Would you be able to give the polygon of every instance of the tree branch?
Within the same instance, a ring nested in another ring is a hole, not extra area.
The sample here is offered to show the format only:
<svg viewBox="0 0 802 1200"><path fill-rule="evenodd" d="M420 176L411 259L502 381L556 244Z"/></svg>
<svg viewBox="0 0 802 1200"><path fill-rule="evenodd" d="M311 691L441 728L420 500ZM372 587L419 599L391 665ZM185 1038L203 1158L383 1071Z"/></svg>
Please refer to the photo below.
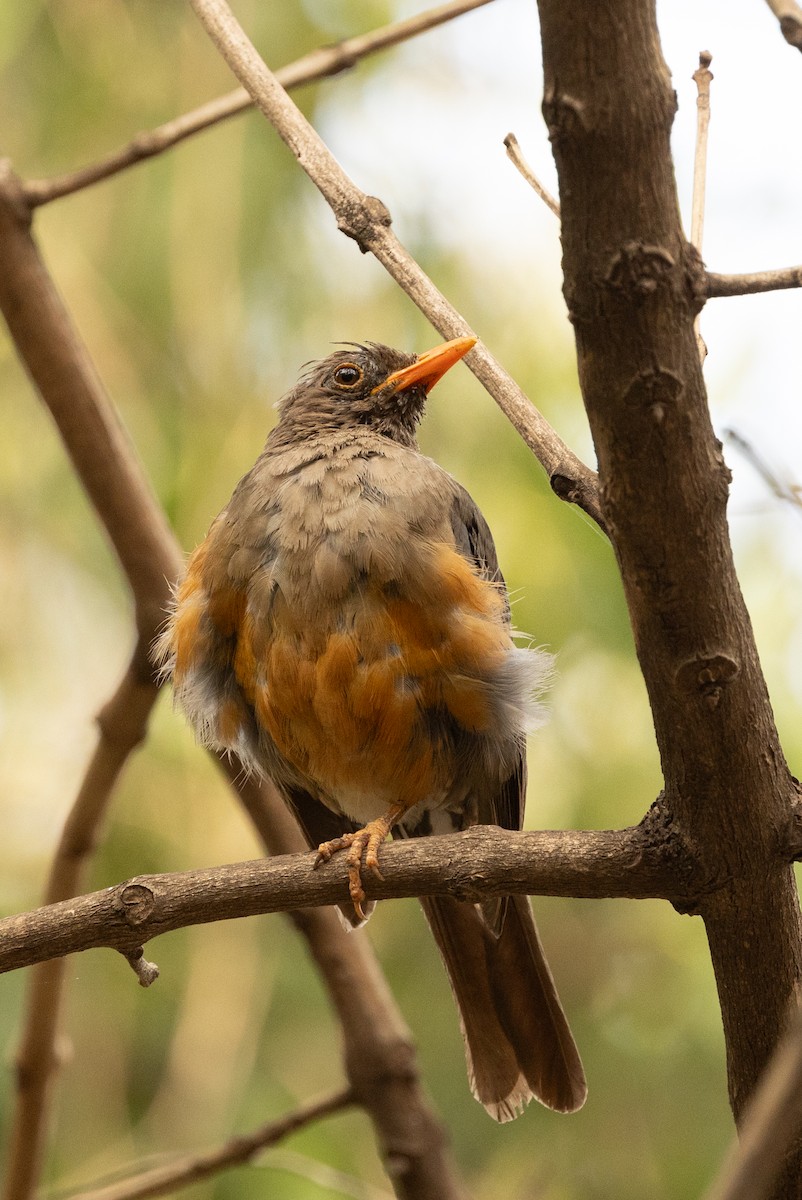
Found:
<svg viewBox="0 0 802 1200"><path fill-rule="evenodd" d="M802 265L787 268L742 274L718 274L707 271L705 289L707 298L728 297L802 287Z"/></svg>
<svg viewBox="0 0 802 1200"><path fill-rule="evenodd" d="M170 584L182 571L183 558L164 515L140 467L137 454L107 396L88 353L76 331L29 232L30 216L19 183L6 161L0 164L0 307L24 365L51 414L82 483L103 524L133 592L138 632L145 651L137 661L145 679L151 676L146 651L164 617Z"/></svg>
<svg viewBox="0 0 802 1200"><path fill-rule="evenodd" d="M29 233L29 214L20 193L18 182L5 164L0 164L0 307L25 366L48 407L85 488L106 530L133 591L138 639L128 670L115 694L98 716L100 738L58 843L46 892L48 903L64 899L82 890L85 868L117 780L134 748L142 741L157 691L147 653L163 616L169 593L169 581L179 574L183 559L162 513L140 469L137 457L78 337ZM24 1027L16 1064L18 1091L4 1191L5 1200L26 1200L34 1189L42 1158L48 1088L58 1064L54 1050L64 979L64 964L50 961L33 974L30 982Z"/></svg>
<svg viewBox="0 0 802 1200"><path fill-rule="evenodd" d="M708 140L710 116L710 88L714 77L709 68L713 56L707 51L701 51L699 57L699 65L692 77L697 86L697 120L693 183L690 239L701 260L702 254L705 206ZM708 350L701 334L701 311L694 317L694 331L700 360L703 364Z"/></svg>
<svg viewBox="0 0 802 1200"><path fill-rule="evenodd" d="M540 182L525 159L517 139L513 133L509 133L504 139L504 144L509 158L522 176L551 211L560 220L560 208L558 202Z"/></svg>
<svg viewBox="0 0 802 1200"><path fill-rule="evenodd" d="M617 831L514 832L481 825L463 833L395 843L382 848L383 881L371 876L365 882L370 900L445 894L474 901L494 895L521 893L588 898L615 897L669 899L686 909L697 906L703 887L680 857L676 845L658 842L644 825ZM154 937L188 925L343 902L348 900L347 876L337 860L313 870L314 857L308 853L188 871L136 877L117 886L0 920L0 973L52 958L104 945L128 954Z"/></svg>
<svg viewBox="0 0 802 1200"><path fill-rule="evenodd" d="M746 1111L740 1137L734 1144L704 1200L763 1200L770 1195L774 1184L781 1171L785 1157L802 1126L802 1009L795 1006L792 1018Z"/></svg>
<svg viewBox="0 0 802 1200"><path fill-rule="evenodd" d="M141 660L147 649L138 647L120 687L98 716L100 736L82 784L59 839L45 893L45 904L57 903L82 891L88 862L93 851L113 790L130 754L143 739L157 690L152 680L142 681ZM44 1145L46 1104L52 1079L59 1065L54 1051L66 965L63 959L41 961L31 975L19 1048L16 1055L17 1103L12 1124L4 1187L6 1200L29 1196L36 1186Z"/></svg>
<svg viewBox="0 0 802 1200"><path fill-rule="evenodd" d="M793 506L798 511L802 509L802 486L782 480L777 473L763 459L752 444L735 430L727 428L723 431L725 439L737 447L740 452L766 484L776 498Z"/></svg>
<svg viewBox="0 0 802 1200"><path fill-rule="evenodd" d="M782 34L786 41L792 46L802 51L802 7L794 0L765 0L769 7L779 21Z"/></svg>
<svg viewBox="0 0 802 1200"><path fill-rule="evenodd" d="M381 200L366 195L356 187L260 57L224 0L192 0L193 8L218 49L329 204L341 231L355 240L363 252L371 252L410 297L443 337L475 336L462 315L444 297L390 230L390 215ZM480 341L464 360L508 418L545 469L553 489L560 498L576 504L605 530L596 475L573 454L519 387Z"/></svg>
<svg viewBox="0 0 802 1200"><path fill-rule="evenodd" d="M238 88L151 130L139 133L131 142L95 163L52 179L28 180L21 185L24 198L30 207L40 206L90 186L169 149L191 136L252 108L253 100L245 88ZM277 71L276 78L288 90L346 71L362 59L427 31L490 2L490 0L453 0L407 19L365 34L347 38L334 45L319 48Z"/></svg>
<svg viewBox="0 0 802 1200"><path fill-rule="evenodd" d="M699 65L692 77L697 86L697 120L692 199L691 226L690 240L701 256L702 248L704 223L708 141L710 114L710 86L714 77L709 68L713 56L706 50L699 54Z"/></svg>
<svg viewBox="0 0 802 1200"><path fill-rule="evenodd" d="M560 179L564 290L576 336L579 378L596 448L604 500L652 712L665 780L665 805L691 854L719 883L699 898L723 1012L731 1106L738 1121L784 1028L790 1001L802 983L802 925L793 871L777 859L777 840L790 823L796 793L778 738L749 618L736 576L726 518L729 476L711 421L692 326L700 301L701 264L682 231L669 137L677 100L662 56L653 0L622 0L610 7L588 0L539 0L544 64L544 110ZM788 1178L799 1178L802 1142L787 1165Z"/></svg>
<svg viewBox="0 0 802 1200"><path fill-rule="evenodd" d="M29 234L30 215L14 176L6 169L0 173L0 303L21 356L54 418L79 475L111 539L134 594L140 637L128 678L101 717L102 736L60 844L47 899L56 900L74 894L111 790L131 748L141 737L156 692L146 653L163 615L171 580L181 569L182 555L133 451ZM418 1081L413 1043L365 939L346 937L332 912L313 912L293 916L321 971L344 1029L346 1068L355 1094L369 1113L398 1195L413 1200L464 1200L441 1127ZM18 1100L4 1200L30 1200L39 1173L46 1126L48 1086L56 1067L55 1035L64 982L63 963L48 962L32 978L23 1044L18 1063ZM297 850L302 841L291 817L275 796L268 807L268 789L249 781L238 786L239 795L268 846Z"/></svg>
<svg viewBox="0 0 802 1200"><path fill-rule="evenodd" d="M64 1200L138 1200L167 1194L202 1181L233 1167L249 1163L263 1151L310 1124L342 1111L356 1102L351 1090L347 1089L320 1100L307 1103L281 1118L270 1122L249 1133L236 1135L219 1147L209 1151L178 1156L165 1164L101 1187L70 1193Z"/></svg>

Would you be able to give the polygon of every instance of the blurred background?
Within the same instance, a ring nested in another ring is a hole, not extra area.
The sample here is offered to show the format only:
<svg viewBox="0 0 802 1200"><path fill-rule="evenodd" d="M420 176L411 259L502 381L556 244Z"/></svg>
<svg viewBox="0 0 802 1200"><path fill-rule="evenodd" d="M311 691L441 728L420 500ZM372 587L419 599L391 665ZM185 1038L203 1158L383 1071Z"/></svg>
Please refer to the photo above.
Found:
<svg viewBox="0 0 802 1200"><path fill-rule="evenodd" d="M418 352L441 340L377 265L337 232L331 214L262 117L252 114L230 121L159 158L37 212L34 233L185 548L192 549L260 449L278 398L294 381L300 365L342 339L376 339ZM535 908L555 975L585 1058L591 1095L583 1112L567 1119L534 1107L515 1124L497 1128L468 1094L458 1023L433 944L414 901L382 904L367 931L417 1040L424 1075L476 1197L557 1200L696 1196L711 1176L731 1136L720 1021L702 924L657 902L535 901ZM506 159L502 139L512 129L537 174L557 191L540 102L543 81L533 0L501 0L295 96L356 182L388 203L398 234L573 448L593 463L561 292L558 224ZM277 915L174 933L149 945L163 975L146 993L119 957L101 950L71 960L67 1029L72 1050L60 1080L46 1179L54 1193L131 1169L173 1150L208 1146L341 1083L339 1036L301 943ZM37 905L54 844L94 742L93 715L116 686L132 647L131 604L114 559L68 466L57 436L2 333L0 355L4 434L0 442L0 790L0 912L7 914ZM466 368L455 369L435 391L421 435L423 447L467 486L489 519L513 598L516 624L558 655L550 724L531 741L528 824L538 827L618 827L637 822L661 786L657 752L615 566L608 545L581 515L553 499L539 467ZM49 176L93 160L133 136L234 86L186 4L34 0L0 8L0 141L21 176ZM759 0L671 0L658 6L665 51L680 99L674 142L682 207L689 214L698 51L715 54L705 258L712 271L753 270L802 262L802 168L792 130L802 99L802 65ZM93 889L133 875L256 857L260 847L229 793L163 695L146 743L126 771L91 872ZM792 292L712 302L702 316L714 423L745 438L787 484L801 483L798 346L802 297ZM780 503L733 443L724 446L735 477L730 514L738 562L789 763L800 762L802 510ZM389 1195L366 1118L356 1112L317 1125L253 1165L193 1189L193 1197ZM280 5L238 0L235 11L273 67L318 46L421 10L408 0L298 0ZM21 972L1 979L0 1043L12 1063L26 982ZM12 1072L0 1091L0 1126L10 1123ZM318 1162L353 1179L333 1179Z"/></svg>

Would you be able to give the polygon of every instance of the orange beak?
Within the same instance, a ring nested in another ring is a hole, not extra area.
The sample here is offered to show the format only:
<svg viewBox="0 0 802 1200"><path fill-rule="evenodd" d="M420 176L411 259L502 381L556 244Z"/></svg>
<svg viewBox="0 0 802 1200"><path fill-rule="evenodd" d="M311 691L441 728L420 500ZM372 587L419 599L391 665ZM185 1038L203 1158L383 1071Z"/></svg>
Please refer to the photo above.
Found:
<svg viewBox="0 0 802 1200"><path fill-rule="evenodd" d="M402 391L416 384L421 384L427 394L449 369L457 362L475 345L477 337L462 337L444 343L418 356L414 363L390 374L374 391L382 391L390 386L396 391Z"/></svg>

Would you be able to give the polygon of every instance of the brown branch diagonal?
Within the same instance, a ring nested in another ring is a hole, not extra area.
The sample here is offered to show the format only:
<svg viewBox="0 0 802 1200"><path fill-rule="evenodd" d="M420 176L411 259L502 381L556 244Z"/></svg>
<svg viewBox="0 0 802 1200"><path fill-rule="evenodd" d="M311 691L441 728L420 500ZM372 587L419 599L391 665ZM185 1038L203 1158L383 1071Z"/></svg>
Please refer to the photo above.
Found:
<svg viewBox="0 0 802 1200"><path fill-rule="evenodd" d="M0 306L22 361L49 410L76 471L106 531L134 595L139 635L147 645L163 619L170 583L182 570L183 556L139 464L138 457L57 292L28 229L29 215L19 183L6 162L0 165ZM140 663L145 678L150 676L146 653Z"/></svg>
<svg viewBox="0 0 802 1200"><path fill-rule="evenodd" d="M802 51L802 7L794 0L766 0L767 5L778 19L783 37L792 46Z"/></svg>
<svg viewBox="0 0 802 1200"><path fill-rule="evenodd" d="M138 635L131 662L118 689L98 717L99 739L57 845L46 890L46 901L58 901L82 891L84 874L116 783L132 751L142 742L157 692L148 660L148 650L163 615L171 581L181 570L182 554L139 466L138 459L61 301L29 231L29 215L16 178L4 163L0 172L0 306L20 356L52 416L79 477L107 533L132 590ZM64 979L63 962L46 962L31 977L20 1046L16 1060L18 1091L4 1191L5 1200L25 1200L34 1189L42 1155L48 1092L58 1063L54 1050Z"/></svg>
<svg viewBox="0 0 802 1200"><path fill-rule="evenodd" d="M794 1003L787 1028L764 1072L759 1085L750 1100L739 1137L727 1155L717 1177L702 1200L764 1200L771 1195L773 1186L782 1169L783 1162L802 1126L802 1010Z"/></svg>
<svg viewBox="0 0 802 1200"><path fill-rule="evenodd" d="M103 158L84 167L53 178L25 181L22 186L25 201L33 208L79 191L168 150L188 138L252 108L253 100L245 88L237 88L153 129L139 133L127 144ZM491 2L491 0L452 0L447 3L370 32L345 39L333 45L320 47L276 71L276 76L284 88L293 89L349 70L361 60L379 51L400 43Z"/></svg>
<svg viewBox="0 0 802 1200"><path fill-rule="evenodd" d="M588 898L615 897L669 899L685 908L695 905L698 895L664 842L654 841L641 825L619 831L512 832L479 825L464 833L391 844L382 848L383 881L372 877L365 881L370 899L446 894L473 901L493 895L521 893ZM0 920L0 972L103 945L127 953L160 934L195 924L343 902L348 900L347 877L337 860L316 870L312 853L134 878L111 888Z"/></svg>
<svg viewBox="0 0 802 1200"><path fill-rule="evenodd" d="M372 253L443 337L477 336L465 320L429 278L391 230L389 213L383 202L362 192L352 181L256 51L224 0L192 0L193 8L222 55L333 210L339 229L357 242L363 252ZM602 529L606 529L599 497L597 476L566 445L531 401L480 341L463 360L487 390L543 466L557 495L583 509Z"/></svg>
<svg viewBox="0 0 802 1200"><path fill-rule="evenodd" d="M157 690L153 681L142 679L141 662L147 651L138 645L122 683L98 716L99 738L77 796L59 838L45 892L45 903L54 903L80 892L96 841L115 786L133 749L143 740ZM45 1102L58 1062L54 1053L59 1010L65 979L65 964L62 958L42 962L30 977L26 1013L16 1060L18 1099L8 1155L7 1197L28 1195L33 1189L40 1160Z"/></svg>
<svg viewBox="0 0 802 1200"><path fill-rule="evenodd" d="M353 1091L346 1089L319 1100L306 1103L291 1112L248 1133L236 1135L212 1150L180 1155L163 1164L103 1186L68 1194L67 1200L138 1200L167 1194L203 1181L235 1166L247 1164L265 1150L312 1123L340 1112L356 1103Z"/></svg>

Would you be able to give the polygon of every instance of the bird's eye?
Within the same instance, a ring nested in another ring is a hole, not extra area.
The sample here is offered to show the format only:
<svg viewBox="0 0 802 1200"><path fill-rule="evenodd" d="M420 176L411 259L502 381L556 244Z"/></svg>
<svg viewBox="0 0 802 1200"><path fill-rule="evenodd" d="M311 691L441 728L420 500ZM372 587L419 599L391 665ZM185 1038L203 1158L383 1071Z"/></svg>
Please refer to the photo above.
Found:
<svg viewBox="0 0 802 1200"><path fill-rule="evenodd" d="M361 382L363 375L362 370L354 364L346 363L337 368L334 374L335 381L342 386L350 388Z"/></svg>

